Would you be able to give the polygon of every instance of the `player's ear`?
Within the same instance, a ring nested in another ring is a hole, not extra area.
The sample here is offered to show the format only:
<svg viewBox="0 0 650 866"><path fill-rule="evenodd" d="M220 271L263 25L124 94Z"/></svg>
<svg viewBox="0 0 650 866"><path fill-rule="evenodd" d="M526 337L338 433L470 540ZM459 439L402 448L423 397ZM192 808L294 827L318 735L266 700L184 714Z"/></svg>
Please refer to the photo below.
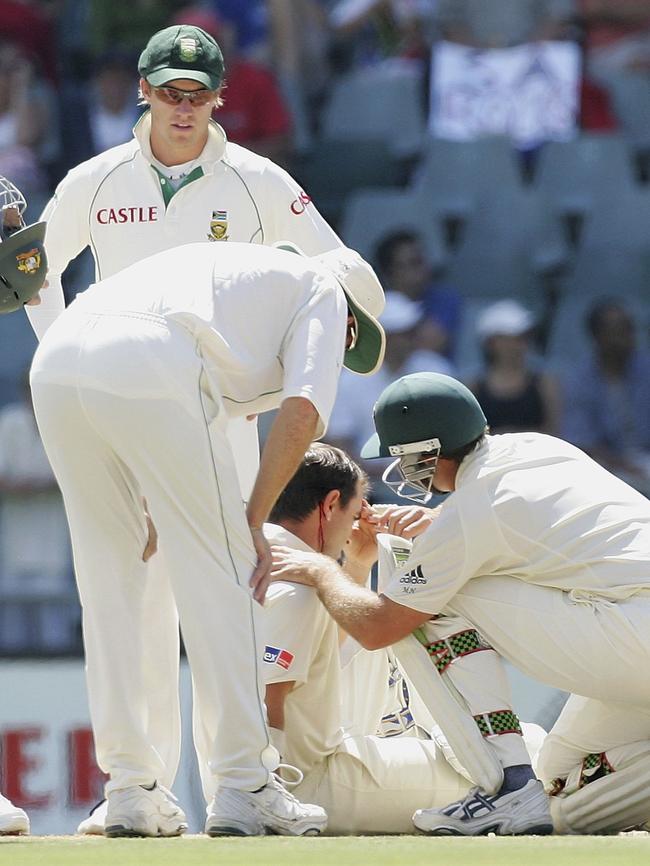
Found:
<svg viewBox="0 0 650 866"><path fill-rule="evenodd" d="M323 509L326 519L330 519L333 509L339 504L340 498L340 491L335 489L328 491L322 502L323 506Z"/></svg>
<svg viewBox="0 0 650 866"><path fill-rule="evenodd" d="M142 99L146 101L147 103L150 102L151 94L151 86L147 80L143 78L140 78L139 85L139 89Z"/></svg>

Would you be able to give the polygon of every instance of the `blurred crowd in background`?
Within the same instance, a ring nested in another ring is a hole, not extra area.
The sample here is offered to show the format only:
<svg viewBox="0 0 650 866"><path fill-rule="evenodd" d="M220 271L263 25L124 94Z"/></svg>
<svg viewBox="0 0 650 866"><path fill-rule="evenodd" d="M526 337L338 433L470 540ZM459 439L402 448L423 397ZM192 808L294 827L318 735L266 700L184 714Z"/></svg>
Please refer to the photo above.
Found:
<svg viewBox="0 0 650 866"><path fill-rule="evenodd" d="M387 353L383 371L368 380L344 373L327 439L357 454L372 428L372 405L383 388L401 374L431 369L461 377L478 396L494 433L531 429L561 436L578 445L645 494L650 490L650 0L217 0L191 4L170 0L0 0L0 173L17 183L29 201L28 221L36 219L61 178L74 165L128 139L139 114L137 58L152 33L172 23L196 24L215 36L227 61L224 106L214 113L230 139L286 166L345 241L375 265L386 290ZM81 651L79 618L62 504L35 427L25 375L36 342L25 317L17 314L0 321L0 656L76 654ZM93 280L92 259L84 254L70 267L64 284L68 301ZM367 465L377 501L387 501L377 460Z"/></svg>

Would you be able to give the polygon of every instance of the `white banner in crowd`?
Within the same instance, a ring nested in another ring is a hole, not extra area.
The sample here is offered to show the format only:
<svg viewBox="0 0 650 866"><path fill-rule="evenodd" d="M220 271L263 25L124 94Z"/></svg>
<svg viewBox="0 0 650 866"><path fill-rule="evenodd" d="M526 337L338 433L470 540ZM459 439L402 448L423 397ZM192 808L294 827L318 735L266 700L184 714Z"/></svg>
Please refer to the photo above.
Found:
<svg viewBox="0 0 650 866"><path fill-rule="evenodd" d="M436 137L461 141L466 141L489 135L508 135L519 148L529 148L549 140L567 140L575 135L579 98L580 70L580 54L578 46L571 42L537 42L505 49L479 50L453 43L441 42L434 46L432 54L430 132Z"/></svg>

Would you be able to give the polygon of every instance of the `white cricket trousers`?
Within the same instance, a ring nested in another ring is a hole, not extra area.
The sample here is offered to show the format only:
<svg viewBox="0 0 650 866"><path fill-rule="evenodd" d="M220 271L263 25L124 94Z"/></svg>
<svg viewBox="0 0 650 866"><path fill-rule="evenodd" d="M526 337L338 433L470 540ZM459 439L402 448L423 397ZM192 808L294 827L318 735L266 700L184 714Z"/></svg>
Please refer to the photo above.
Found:
<svg viewBox="0 0 650 866"><path fill-rule="evenodd" d="M470 580L449 602L445 609L468 619L496 651L534 679L563 690L597 700L646 708L650 707L650 592L638 594L622 601L608 601L596 595L578 591L567 592L505 576L486 576Z"/></svg>
<svg viewBox="0 0 650 866"><path fill-rule="evenodd" d="M310 802L322 806L328 814L327 834L414 833L412 816L417 809L443 807L463 797L472 785L450 765L434 741L405 736L382 738L374 736L345 737L336 751L309 772L293 792L302 802Z"/></svg>
<svg viewBox="0 0 650 866"><path fill-rule="evenodd" d="M89 700L99 766L111 776L106 791L151 782L166 775L165 758L152 744L151 733L165 726L151 717L157 706L146 697L152 686L152 647L145 644L143 624L156 605L141 558L147 535L141 500L145 497L156 525L192 673L195 701L204 729L214 733L208 762L216 784L250 790L263 786L277 763L277 753L269 743L263 703L261 608L251 598L248 582L256 561L226 430L227 419L216 383L207 379L196 339L180 325L155 315L136 313L101 314L70 310L54 323L37 350L32 367L31 382L36 415L43 442L65 499L82 608ZM171 660L162 658L162 670Z"/></svg>

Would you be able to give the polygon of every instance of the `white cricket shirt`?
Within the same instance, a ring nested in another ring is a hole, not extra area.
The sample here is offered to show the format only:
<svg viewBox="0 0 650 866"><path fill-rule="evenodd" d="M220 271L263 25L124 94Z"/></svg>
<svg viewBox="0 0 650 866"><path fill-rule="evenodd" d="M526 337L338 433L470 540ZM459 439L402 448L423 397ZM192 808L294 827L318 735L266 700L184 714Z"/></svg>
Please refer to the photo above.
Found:
<svg viewBox="0 0 650 866"><path fill-rule="evenodd" d="M268 590L264 607L266 614L266 645L264 661L266 683L295 681L295 685L284 701L286 749L283 760L298 767L306 774L336 750L343 739L341 724L341 696L338 627L318 598L314 588L286 582L273 582ZM265 524L264 532L268 542L308 551L312 549L287 530L274 524Z"/></svg>
<svg viewBox="0 0 650 866"><path fill-rule="evenodd" d="M149 313L180 324L195 338L207 376L216 382L228 413L232 417L262 412L279 406L284 399L297 396L309 399L319 412L322 433L331 413L343 358L348 307L343 290L333 275L292 252L246 244L213 245L194 244L167 251L139 262L81 293L62 315L56 329L60 333L78 312L130 314ZM92 373L80 371L88 386L102 386L92 380Z"/></svg>
<svg viewBox="0 0 650 866"><path fill-rule="evenodd" d="M650 589L650 501L597 464L579 449L557 438L537 433L517 433L487 436L484 445L461 463L456 480L456 489L442 506L440 515L414 543L410 557L394 573L384 595L405 606L433 614L438 613L466 582L480 576L501 575L571 593L617 600Z"/></svg>
<svg viewBox="0 0 650 866"><path fill-rule="evenodd" d="M341 242L293 178L273 162L228 141L221 126L210 121L207 143L190 174L175 193L168 179L155 169L149 143L151 119L147 111L134 127L134 140L110 149L73 168L62 181L41 216L47 223L45 242L48 255L48 278L50 286L42 291L42 305L25 308L39 339L64 307L60 276L70 262L89 245L96 262L96 280L105 279L135 262L172 247L199 242L228 246L227 241L271 245L280 240L291 240L310 256L341 246Z"/></svg>

